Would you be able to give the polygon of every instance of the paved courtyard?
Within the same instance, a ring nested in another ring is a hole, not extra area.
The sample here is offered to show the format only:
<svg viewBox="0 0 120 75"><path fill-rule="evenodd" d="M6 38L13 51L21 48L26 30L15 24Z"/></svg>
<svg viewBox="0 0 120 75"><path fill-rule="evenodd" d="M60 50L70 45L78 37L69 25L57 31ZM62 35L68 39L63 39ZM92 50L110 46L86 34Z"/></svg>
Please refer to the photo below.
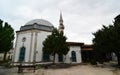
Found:
<svg viewBox="0 0 120 75"><path fill-rule="evenodd" d="M111 67L98 67L90 65L76 65L78 66L74 66L67 68L63 68L51 69L53 68L44 69L42 68L35 71L37 72L33 73L17 73L17 68L12 68L8 69L1 67L0 68L0 75L120 75L120 69L118 69Z"/></svg>

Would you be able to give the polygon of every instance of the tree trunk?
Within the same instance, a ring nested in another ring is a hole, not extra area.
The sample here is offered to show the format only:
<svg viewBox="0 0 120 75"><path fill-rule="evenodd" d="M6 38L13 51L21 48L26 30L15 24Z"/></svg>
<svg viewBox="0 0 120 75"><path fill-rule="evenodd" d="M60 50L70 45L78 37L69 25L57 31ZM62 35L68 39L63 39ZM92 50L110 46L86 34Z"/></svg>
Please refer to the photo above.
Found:
<svg viewBox="0 0 120 75"><path fill-rule="evenodd" d="M53 55L53 64L55 64L55 52Z"/></svg>
<svg viewBox="0 0 120 75"><path fill-rule="evenodd" d="M120 68L120 54L118 57L117 55L118 65Z"/></svg>
<svg viewBox="0 0 120 75"><path fill-rule="evenodd" d="M4 52L3 62L4 60L5 62L6 58L7 52Z"/></svg>
<svg viewBox="0 0 120 75"><path fill-rule="evenodd" d="M120 66L120 53L119 52L115 52L115 53L117 57L118 62L118 66Z"/></svg>

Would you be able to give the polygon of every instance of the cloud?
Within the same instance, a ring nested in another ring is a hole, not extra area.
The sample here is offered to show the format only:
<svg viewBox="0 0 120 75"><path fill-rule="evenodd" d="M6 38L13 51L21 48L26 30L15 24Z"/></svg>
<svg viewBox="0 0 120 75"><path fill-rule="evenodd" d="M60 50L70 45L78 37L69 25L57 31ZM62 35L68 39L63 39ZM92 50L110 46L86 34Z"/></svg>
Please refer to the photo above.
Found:
<svg viewBox="0 0 120 75"><path fill-rule="evenodd" d="M11 24L15 30L19 30L20 26L24 25L27 22L31 20L36 18L40 18L45 19L49 21L56 27L58 27L59 23L59 14L61 9L63 13L63 16L65 28L65 34L68 38L68 41L75 41L79 42L92 43L92 38L94 37L92 34L92 33L101 28L103 24L106 25L107 25L111 24L114 19L114 17L120 13L119 6L120 8L120 0L18 0L1 0L0 5L1 12L0 13L0 18L4 20Z"/></svg>

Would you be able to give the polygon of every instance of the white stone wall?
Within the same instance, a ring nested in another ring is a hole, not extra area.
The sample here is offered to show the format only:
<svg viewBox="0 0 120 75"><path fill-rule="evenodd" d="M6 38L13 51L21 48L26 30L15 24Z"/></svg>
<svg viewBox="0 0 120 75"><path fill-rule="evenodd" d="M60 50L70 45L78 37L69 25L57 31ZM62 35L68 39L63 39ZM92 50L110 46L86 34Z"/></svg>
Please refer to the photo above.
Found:
<svg viewBox="0 0 120 75"><path fill-rule="evenodd" d="M111 53L112 57L113 62L114 61L117 61L117 57L115 53Z"/></svg>
<svg viewBox="0 0 120 75"><path fill-rule="evenodd" d="M4 60L3 59L4 54L2 53L0 53L0 61Z"/></svg>
<svg viewBox="0 0 120 75"><path fill-rule="evenodd" d="M76 64L77 63L81 63L82 62L81 57L81 47L79 46L70 46L70 49L67 55L65 55L67 56L63 55L63 63L72 63L70 64L74 63ZM72 55L71 57L71 52L74 51L76 52L76 62L72 62L71 59ZM55 59L55 63L60 63L62 62L58 62L58 55L56 53ZM51 60L52 60L52 59L51 58Z"/></svg>
<svg viewBox="0 0 120 75"><path fill-rule="evenodd" d="M43 42L47 37L47 36L51 34L51 32L40 31L37 36L38 36L37 41L37 49L36 58L36 62L38 62L42 61L43 53L42 49L43 47Z"/></svg>
<svg viewBox="0 0 120 75"><path fill-rule="evenodd" d="M23 31L17 32L16 44L15 47L13 59L13 62L19 62L19 60L20 48L24 46L26 49L25 55L25 59L24 62L34 62L34 58L35 58L35 62L41 62L43 57L42 46L43 48L43 42L47 37L47 36L51 34L51 32L44 31L38 30L26 30L28 31ZM70 50L66 56L63 56L63 62L66 63L81 63L81 47L79 46L70 46ZM70 60L71 56L71 52L74 51L76 52L76 62L73 62ZM56 54L55 62L57 63L61 63L59 62L58 61L58 55ZM26 40L24 43L22 40L25 36ZM53 56L50 56L51 60L53 60L52 57Z"/></svg>
<svg viewBox="0 0 120 75"><path fill-rule="evenodd" d="M42 61L42 49L43 45L42 44L45 39L46 39L47 35L50 35L51 33L52 32L48 32L39 30L26 30L28 31L23 31L17 32L16 44L15 47L13 59L13 62L19 62L19 60L20 48L24 46L26 49L25 55L25 59L24 62L33 62L35 57L37 59L34 61L38 62ZM24 43L22 40L25 36L26 40ZM34 55L35 54L37 55Z"/></svg>
<svg viewBox="0 0 120 75"><path fill-rule="evenodd" d="M6 60L11 60L12 58L12 54L9 54L9 51L6 56ZM4 55L4 53L0 53L0 61L3 61Z"/></svg>
<svg viewBox="0 0 120 75"><path fill-rule="evenodd" d="M18 59L19 61L20 48L24 46L26 48L25 57L25 61L23 62L28 62L29 56L30 44L31 32L19 32L21 33L17 33L17 37L15 49L14 53L15 51L14 56L14 62L19 62ZM26 39L26 40L23 44L22 40L24 36Z"/></svg>
<svg viewBox="0 0 120 75"><path fill-rule="evenodd" d="M81 47L79 46L70 46L70 49L67 55L66 54L66 58L65 63L81 63L82 62L81 59ZM74 51L76 52L76 62L72 62L71 59L71 52Z"/></svg>

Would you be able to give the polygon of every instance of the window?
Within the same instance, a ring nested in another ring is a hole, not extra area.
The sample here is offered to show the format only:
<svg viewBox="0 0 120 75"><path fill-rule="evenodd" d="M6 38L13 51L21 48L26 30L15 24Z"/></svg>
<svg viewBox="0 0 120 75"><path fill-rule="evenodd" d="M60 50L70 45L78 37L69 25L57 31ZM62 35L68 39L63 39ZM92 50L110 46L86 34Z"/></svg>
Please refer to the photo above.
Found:
<svg viewBox="0 0 120 75"><path fill-rule="evenodd" d="M49 61L49 54L44 52L43 53L43 61Z"/></svg>
<svg viewBox="0 0 120 75"><path fill-rule="evenodd" d="M71 56L72 59L72 62L76 62L76 52L74 51L72 51L71 54L72 58Z"/></svg>
<svg viewBox="0 0 120 75"><path fill-rule="evenodd" d="M63 55L61 54L58 55L58 60L59 62L63 62Z"/></svg>
<svg viewBox="0 0 120 75"><path fill-rule="evenodd" d="M20 50L19 61L22 62L24 61L25 57L25 47L22 47Z"/></svg>

